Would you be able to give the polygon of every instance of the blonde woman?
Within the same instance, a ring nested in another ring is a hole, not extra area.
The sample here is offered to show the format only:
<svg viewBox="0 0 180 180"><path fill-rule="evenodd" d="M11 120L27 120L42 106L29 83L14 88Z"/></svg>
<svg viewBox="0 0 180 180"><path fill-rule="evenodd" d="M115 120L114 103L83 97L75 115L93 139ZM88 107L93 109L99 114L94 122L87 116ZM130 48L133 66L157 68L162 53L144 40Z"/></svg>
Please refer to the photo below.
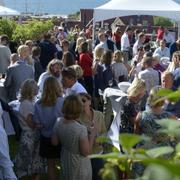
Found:
<svg viewBox="0 0 180 180"><path fill-rule="evenodd" d="M145 81L137 78L135 78L130 86L127 91L128 96L124 104L123 105L121 116L120 133L133 133L134 131L134 126L135 120L139 110L140 110L140 106L139 104L140 100L144 97L146 88L145 87Z"/></svg>
<svg viewBox="0 0 180 180"><path fill-rule="evenodd" d="M128 79L128 72L124 64L123 63L123 54L120 50L116 50L113 55L113 60L112 65L111 65L114 78L114 79L118 85L119 81L120 82L129 80Z"/></svg>
<svg viewBox="0 0 180 180"><path fill-rule="evenodd" d="M31 79L27 79L23 84L21 89L20 98L19 119L20 125L22 129L22 133L21 133L19 149L14 161L17 176L20 178L23 176L30 176L31 180L35 180L39 179L39 173L43 173L44 172L42 160L39 155L39 135L34 122L33 122L32 118L34 114L34 106L35 96L37 95L38 89L37 83L33 80Z"/></svg>
<svg viewBox="0 0 180 180"><path fill-rule="evenodd" d="M55 78L51 76L46 79L44 84L43 91L41 99L36 102L35 107L35 111L33 119L36 124L41 124L42 128L40 130L41 137L40 138L40 155L48 160L48 176L49 180L54 180L56 179L55 170L55 159L59 157L60 153L60 147L58 146L53 146L51 143L51 138L53 129L55 124L58 117L62 117L62 111L61 113L62 105L64 100L62 96L62 90L56 78Z"/></svg>
<svg viewBox="0 0 180 180"><path fill-rule="evenodd" d="M166 71L172 72L177 68L180 66L180 51L177 51L173 53L172 61L169 65Z"/></svg>
<svg viewBox="0 0 180 180"><path fill-rule="evenodd" d="M76 60L79 61L79 55L81 52L81 48L80 47L81 43L85 42L85 38L83 37L79 37L76 42L76 46L75 50L76 56Z"/></svg>

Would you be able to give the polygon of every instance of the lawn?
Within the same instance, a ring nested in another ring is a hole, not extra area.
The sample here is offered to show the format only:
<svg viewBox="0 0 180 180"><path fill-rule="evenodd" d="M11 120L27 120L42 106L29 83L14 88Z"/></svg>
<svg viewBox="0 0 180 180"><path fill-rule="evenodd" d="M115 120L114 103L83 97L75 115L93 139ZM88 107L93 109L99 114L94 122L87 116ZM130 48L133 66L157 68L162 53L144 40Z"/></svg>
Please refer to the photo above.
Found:
<svg viewBox="0 0 180 180"><path fill-rule="evenodd" d="M18 150L18 143L19 143L15 138L15 136L9 136L8 140L9 138L9 144L10 152L11 160L13 160ZM60 177L60 168L58 162L57 163L57 167L56 165L57 169L56 167L57 171L57 177ZM43 180L48 180L47 175L48 174L44 174L43 176L42 174L40 179ZM28 180L28 177L25 177L20 180Z"/></svg>

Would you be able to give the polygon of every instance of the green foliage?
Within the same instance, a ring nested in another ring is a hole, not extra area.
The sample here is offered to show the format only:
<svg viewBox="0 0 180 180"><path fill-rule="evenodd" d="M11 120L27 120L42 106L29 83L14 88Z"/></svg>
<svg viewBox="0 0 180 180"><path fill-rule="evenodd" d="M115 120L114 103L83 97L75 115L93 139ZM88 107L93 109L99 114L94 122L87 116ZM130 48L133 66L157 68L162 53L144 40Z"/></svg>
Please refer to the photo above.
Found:
<svg viewBox="0 0 180 180"><path fill-rule="evenodd" d="M16 25L15 21L8 19L2 18L4 19L0 19L0 34L6 34L11 40L13 32L16 27Z"/></svg>
<svg viewBox="0 0 180 180"><path fill-rule="evenodd" d="M153 18L155 27L156 26L170 27L173 26L173 25L172 21L167 18L156 16L154 17Z"/></svg>
<svg viewBox="0 0 180 180"><path fill-rule="evenodd" d="M69 14L68 17L69 18L76 20L80 20L80 12L79 11L73 14Z"/></svg>
<svg viewBox="0 0 180 180"><path fill-rule="evenodd" d="M13 40L18 41L23 41L23 42L28 39L35 40L41 39L42 38L44 33L52 29L53 25L52 21L48 20L50 21L40 21L34 20L26 24L18 24L16 27L16 28L13 33Z"/></svg>

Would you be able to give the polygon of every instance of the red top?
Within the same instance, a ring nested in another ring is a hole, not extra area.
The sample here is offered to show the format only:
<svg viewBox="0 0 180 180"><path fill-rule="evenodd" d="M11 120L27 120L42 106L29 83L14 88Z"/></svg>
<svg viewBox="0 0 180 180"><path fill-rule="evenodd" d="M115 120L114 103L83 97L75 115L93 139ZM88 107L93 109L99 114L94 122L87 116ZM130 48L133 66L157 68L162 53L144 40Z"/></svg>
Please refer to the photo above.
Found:
<svg viewBox="0 0 180 180"><path fill-rule="evenodd" d="M114 33L113 36L113 40L116 42L121 42L121 35L117 33Z"/></svg>
<svg viewBox="0 0 180 180"><path fill-rule="evenodd" d="M157 38L158 40L162 40L164 35L164 29L160 28L157 30Z"/></svg>
<svg viewBox="0 0 180 180"><path fill-rule="evenodd" d="M79 60L79 64L81 67L83 71L83 76L92 76L92 59L88 53L81 53L80 56Z"/></svg>

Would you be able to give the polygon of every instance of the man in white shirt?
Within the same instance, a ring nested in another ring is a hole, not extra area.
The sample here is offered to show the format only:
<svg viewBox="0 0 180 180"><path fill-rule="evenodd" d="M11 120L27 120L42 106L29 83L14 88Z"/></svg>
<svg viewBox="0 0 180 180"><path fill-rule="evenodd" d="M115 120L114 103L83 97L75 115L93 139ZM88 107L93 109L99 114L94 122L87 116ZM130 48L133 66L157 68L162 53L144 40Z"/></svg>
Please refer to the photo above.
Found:
<svg viewBox="0 0 180 180"><path fill-rule="evenodd" d="M10 159L9 152L9 148L7 135L3 126L2 115L3 111L1 106L1 102L0 105L0 179L3 180L17 180L17 179L14 173L13 168L13 164Z"/></svg>
<svg viewBox="0 0 180 180"><path fill-rule="evenodd" d="M67 96L71 94L86 93L87 93L86 89L77 81L77 76L75 70L71 67L66 67L68 68L64 68L62 71L62 81L64 89L64 95Z"/></svg>
<svg viewBox="0 0 180 180"><path fill-rule="evenodd" d="M166 45L168 48L170 44L175 42L175 39L171 33L172 32L167 31L169 30L165 28L164 37L162 38L166 41Z"/></svg>
<svg viewBox="0 0 180 180"><path fill-rule="evenodd" d="M153 67L152 63L153 61L153 57L144 57L142 61L143 68L146 70L144 70L140 72L139 72L138 76L139 78L144 80L146 84L146 91L148 95L150 91L154 86L155 86L159 85L160 81L160 76L158 72L159 71L154 70Z"/></svg>
<svg viewBox="0 0 180 180"><path fill-rule="evenodd" d="M132 29L129 27L127 27L124 33L121 38L121 51L123 52L124 62L127 63L128 61L129 59L130 61L130 55L129 57L130 53L130 47L131 49L130 45L129 36L133 35L132 34Z"/></svg>
<svg viewBox="0 0 180 180"><path fill-rule="evenodd" d="M162 57L160 58L165 57L171 58L170 57L170 51L168 47L166 47L166 41L165 40L161 40L160 43L160 47L159 47L154 51L153 55L154 57L157 56Z"/></svg>
<svg viewBox="0 0 180 180"><path fill-rule="evenodd" d="M139 47L143 47L144 41L145 43L145 38L146 38L144 33L140 33L139 35L138 33L138 38L133 47L133 56L134 56L138 54L138 49Z"/></svg>
<svg viewBox="0 0 180 180"><path fill-rule="evenodd" d="M96 52L96 49L100 47L106 50L111 50L113 52L117 50L117 48L115 44L112 40L108 39L106 34L103 32L98 34L98 38L100 42L97 46L96 44L95 50Z"/></svg>

